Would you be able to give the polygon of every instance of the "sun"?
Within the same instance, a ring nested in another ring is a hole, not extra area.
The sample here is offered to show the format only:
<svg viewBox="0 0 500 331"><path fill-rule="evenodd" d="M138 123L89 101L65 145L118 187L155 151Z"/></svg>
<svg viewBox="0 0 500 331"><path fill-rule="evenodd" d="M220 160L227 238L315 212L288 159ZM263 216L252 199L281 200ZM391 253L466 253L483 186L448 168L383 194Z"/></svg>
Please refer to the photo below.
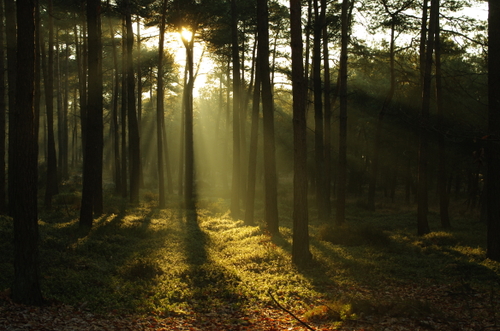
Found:
<svg viewBox="0 0 500 331"><path fill-rule="evenodd" d="M180 33L182 39L189 42L192 39L193 35L192 31L189 30L183 27Z"/></svg>

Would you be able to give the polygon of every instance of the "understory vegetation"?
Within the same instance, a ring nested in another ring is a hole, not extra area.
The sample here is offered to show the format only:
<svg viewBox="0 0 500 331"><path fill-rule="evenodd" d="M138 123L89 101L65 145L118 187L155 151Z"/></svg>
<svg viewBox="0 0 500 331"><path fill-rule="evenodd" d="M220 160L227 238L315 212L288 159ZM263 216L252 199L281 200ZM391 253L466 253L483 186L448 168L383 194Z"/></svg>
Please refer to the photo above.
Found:
<svg viewBox="0 0 500 331"><path fill-rule="evenodd" d="M228 201L220 199L198 201L198 216L196 221L186 219L179 198L171 195L167 209L157 209L156 195L145 191L142 204L132 207L120 198L108 196L106 213L97 219L90 233L82 232L78 226L78 199L72 197L73 193L61 194L53 211L40 216L40 260L43 294L48 301L62 303L101 314L109 312L138 315L185 314L191 312L215 312L229 309L243 311L257 307L276 306L275 298L280 305L309 323L321 322L336 325L377 317L405 318L421 320L432 316L440 320L450 320L450 311L459 310L464 318L488 320L487 325L500 325L500 264L485 258L485 224L479 222L473 213L453 214L453 229L440 231L438 213L430 213L430 223L435 232L419 237L414 233L416 216L412 208L389 204L375 212L367 212L351 202L346 226L338 229L311 219L311 250L315 260L305 269L295 268L291 262L291 210L285 203L281 203L280 236L271 237L264 229L264 224L249 226L228 216ZM3 216L0 220L0 290L8 289L13 279L12 219ZM474 303L480 302L481 310Z"/></svg>

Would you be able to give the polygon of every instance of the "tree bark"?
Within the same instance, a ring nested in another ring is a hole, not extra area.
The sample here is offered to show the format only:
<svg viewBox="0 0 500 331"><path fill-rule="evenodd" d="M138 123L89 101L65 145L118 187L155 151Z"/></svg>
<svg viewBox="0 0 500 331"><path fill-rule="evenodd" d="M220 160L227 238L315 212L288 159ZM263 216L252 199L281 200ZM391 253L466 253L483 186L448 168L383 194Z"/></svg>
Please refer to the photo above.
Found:
<svg viewBox="0 0 500 331"><path fill-rule="evenodd" d="M134 40L131 15L130 0L127 0L125 7L126 38L127 54L126 58L127 70L127 105L128 125L130 176L130 202L135 204L139 203L140 175L140 166L141 162L140 157L140 140L135 98L135 81L133 59L133 48Z"/></svg>
<svg viewBox="0 0 500 331"><path fill-rule="evenodd" d="M431 11L429 21L429 26L427 35L425 55L425 63L422 87L422 103L420 116L419 137L418 179L417 196L418 205L417 210L417 231L418 235L424 235L430 232L427 216L428 212L428 180L427 176L428 158L428 142L427 131L430 125L430 104L431 98L432 70L434 45L436 26L436 22L435 18L438 13L439 4L439 0L431 0Z"/></svg>
<svg viewBox="0 0 500 331"><path fill-rule="evenodd" d="M337 206L335 222L335 226L341 226L345 221L346 194L347 172L347 84L348 74L347 76L348 56L349 28L349 14L350 0L343 0L342 6L341 23L341 42L340 67L340 77L339 98L340 102L339 117L339 159L338 170L337 193Z"/></svg>
<svg viewBox="0 0 500 331"><path fill-rule="evenodd" d="M493 0L489 0L489 15L488 19L489 23L488 33L489 37L488 66L488 94L489 98L488 115L488 128L490 136L487 145L486 156L488 169L486 183L487 215L487 257L496 261L500 261L500 205L499 201L500 193L500 129L500 93L500 64L498 60L500 56L500 2Z"/></svg>
<svg viewBox="0 0 500 331"><path fill-rule="evenodd" d="M7 211L6 196L7 198L6 185L6 117L7 111L6 99L5 68L5 49L3 45L0 49L0 214L5 214ZM2 0L0 0L0 46L5 44L4 31L5 33L4 24L4 4Z"/></svg>
<svg viewBox="0 0 500 331"><path fill-rule="evenodd" d="M82 199L80 213L80 226L87 229L92 228L93 216L102 214L102 164L103 142L103 103L102 96L103 92L102 71L102 51L100 21L100 0L87 0L87 7L88 37L88 78L89 86L88 91L87 114L87 140L85 144L85 148L83 170L83 176Z"/></svg>
<svg viewBox="0 0 500 331"><path fill-rule="evenodd" d="M277 179L275 149L274 112L272 89L270 81L269 54L268 5L266 0L257 0L257 7L258 50L259 72L262 88L262 92L264 147L264 169L265 191L265 221L268 231L273 235L279 233L279 219L277 203Z"/></svg>
<svg viewBox="0 0 500 331"><path fill-rule="evenodd" d="M163 74L163 63L164 41L167 0L164 0L162 6L161 19L159 33L158 59L157 86L157 121L156 125L157 129L157 159L159 194L159 208L165 208L165 201L166 203L165 192L164 167L163 160L163 138L164 108L164 97Z"/></svg>
<svg viewBox="0 0 500 331"><path fill-rule="evenodd" d="M301 21L301 4L300 0L290 0L290 16L292 63L293 113L294 149L294 178L293 219L293 230L292 259L293 263L300 265L307 264L312 258L309 248L308 213L308 202L307 197L308 193L306 123L306 89L307 85L304 74L302 34Z"/></svg>
<svg viewBox="0 0 500 331"><path fill-rule="evenodd" d="M233 91L233 149L232 172L231 205L231 215L234 219L238 219L240 216L241 168L241 157L240 116L240 98L241 94L239 49L238 38L238 14L236 0L231 0L231 37L232 57Z"/></svg>
<svg viewBox="0 0 500 331"><path fill-rule="evenodd" d="M12 286L12 297L15 302L32 305L40 305L43 301L40 286L38 242L39 238L38 227L37 192L37 168L38 146L35 127L34 100L35 43L35 2L31 0L17 0L17 21L19 22L17 32L17 62L16 107L11 109L10 126L10 138L15 151L12 155L13 159L11 164L14 168L11 173L13 200L11 205L14 222L14 282Z"/></svg>

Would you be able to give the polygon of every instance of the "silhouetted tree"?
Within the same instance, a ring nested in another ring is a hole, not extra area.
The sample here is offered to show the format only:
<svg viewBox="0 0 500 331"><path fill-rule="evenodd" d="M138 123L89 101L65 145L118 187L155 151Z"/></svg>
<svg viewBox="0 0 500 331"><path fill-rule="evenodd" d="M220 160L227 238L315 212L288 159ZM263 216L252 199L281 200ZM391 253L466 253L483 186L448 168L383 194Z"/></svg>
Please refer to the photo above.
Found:
<svg viewBox="0 0 500 331"><path fill-rule="evenodd" d="M40 305L43 301L40 286L38 243L39 241L38 224L37 193L37 168L38 146L35 127L34 96L35 46L35 1L31 0L16 0L18 29L17 34L17 58L16 107L10 110L11 116L9 120L11 145L16 151L11 154L12 160L11 178L12 192L11 208L14 224L14 282L12 286L12 297L15 302L33 305Z"/></svg>

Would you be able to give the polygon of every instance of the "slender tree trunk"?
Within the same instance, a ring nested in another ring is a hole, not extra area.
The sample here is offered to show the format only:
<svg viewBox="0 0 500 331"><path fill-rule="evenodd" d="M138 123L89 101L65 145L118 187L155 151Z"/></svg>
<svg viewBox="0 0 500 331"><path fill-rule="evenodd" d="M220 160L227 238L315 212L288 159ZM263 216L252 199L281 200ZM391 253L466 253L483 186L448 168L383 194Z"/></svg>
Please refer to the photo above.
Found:
<svg viewBox="0 0 500 331"><path fill-rule="evenodd" d="M15 302L32 305L40 305L43 301L40 286L38 242L39 237L38 226L37 193L37 165L38 147L35 126L34 98L35 44L35 0L17 0L17 21L19 22L17 32L17 41L18 47L17 58L16 107L11 109L10 126L10 138L15 149L11 160L13 168L11 172L12 194L13 202L11 205L14 224L14 282L12 286L12 297Z"/></svg>
<svg viewBox="0 0 500 331"><path fill-rule="evenodd" d="M240 97L241 93L240 82L240 67L239 54L238 31L238 16L236 0L231 0L231 34L233 74L233 150L232 173L231 208L231 214L234 219L240 218L241 177L240 128Z"/></svg>
<svg viewBox="0 0 500 331"><path fill-rule="evenodd" d="M117 52L116 48L115 33L114 31L111 16L108 20L108 24L112 43L112 51L114 71L114 79L112 105L112 123L113 145L113 157L114 171L115 193L119 194L123 191L122 180L120 152L120 143L118 115L118 106L120 83L120 77L119 73ZM108 8L109 6L109 0L108 1Z"/></svg>
<svg viewBox="0 0 500 331"><path fill-rule="evenodd" d="M17 42L16 37L17 33L16 26L16 2L13 0L4 0L5 8L6 42L7 64L7 85L9 117L9 123L12 121L11 116L15 113L9 110L14 110L16 106L15 97L16 99L17 57L16 51L17 49ZM15 150L15 146L13 144L13 140L9 136L8 145L8 178L13 178L12 172L14 168L12 161L14 158L13 154ZM8 194L9 212L12 213L14 198L14 188L11 180L8 181Z"/></svg>
<svg viewBox="0 0 500 331"><path fill-rule="evenodd" d="M324 11L323 15L323 46L324 68L324 167L325 171L324 176L324 187L325 215L326 219L329 219L331 214L331 189L332 173L331 138L331 121L332 113L331 90L330 68L329 59L329 45L328 26L325 20L327 5L326 0L321 0L322 11Z"/></svg>
<svg viewBox="0 0 500 331"><path fill-rule="evenodd" d="M262 88L262 92L264 147L264 168L265 190L265 221L268 231L274 235L279 233L279 219L277 203L277 178L276 167L275 144L274 119L274 110L272 90L270 79L269 56L269 43L268 16L269 14L267 0L257 0L257 7L258 50L259 72Z"/></svg>
<svg viewBox="0 0 500 331"><path fill-rule="evenodd" d="M339 97L340 101L339 118L339 160L338 171L337 194L337 206L335 224L337 226L341 226L345 221L346 193L347 171L347 81L348 77L347 73L348 57L349 27L349 14L350 0L343 0L342 7L341 26L341 43L340 66L340 76Z"/></svg>
<svg viewBox="0 0 500 331"><path fill-rule="evenodd" d="M301 17L301 4L300 0L290 0L290 17L292 60L293 116L294 148L294 178L293 219L293 230L292 259L293 263L300 265L307 264L312 258L309 248L308 213L308 205L307 194L308 190L307 165L306 116L306 93L305 89L307 85L304 74Z"/></svg>
<svg viewBox="0 0 500 331"><path fill-rule="evenodd" d="M52 196L58 193L57 168L57 161L54 130L54 51L54 37L52 0L48 0L48 28L49 32L48 47L48 55L47 68L44 81L45 97L47 117L47 178L44 204L45 208L49 209L51 208Z"/></svg>
<svg viewBox="0 0 500 331"><path fill-rule="evenodd" d="M122 24L122 56L121 60L122 64L121 91L122 89L121 98L121 109L120 113L121 125L121 159L122 189L122 196L127 198L128 192L128 159L129 153L127 149L127 115L128 111L127 82L127 41L126 37L127 31L126 26L125 19L123 19Z"/></svg>
<svg viewBox="0 0 500 331"><path fill-rule="evenodd" d="M449 213L449 194L447 188L447 162L446 147L444 133L442 133L444 121L445 104L443 98L442 74L441 61L441 42L439 16L439 7L438 9L436 28L435 53L436 79L437 118L437 128L441 131L438 137L438 179L438 186L439 196L440 212L441 226L446 229L451 228Z"/></svg>
<svg viewBox="0 0 500 331"><path fill-rule="evenodd" d="M425 56L425 64L422 89L422 104L420 117L419 138L418 180L417 195L418 203L417 214L417 229L418 235L424 235L430 232L427 216L428 212L428 180L427 176L428 158L428 141L427 132L430 123L429 121L432 77L433 54L436 26L436 22L435 18L438 13L439 5L439 0L431 0L431 11L430 15L426 49Z"/></svg>
<svg viewBox="0 0 500 331"><path fill-rule="evenodd" d="M130 2L127 0L126 5L125 23L126 21L127 61L127 105L128 123L130 166L130 201L135 204L139 202L140 174L140 144L139 131L135 101L135 81L133 59L133 49L134 39L132 26Z"/></svg>
<svg viewBox="0 0 500 331"><path fill-rule="evenodd" d="M6 196L7 198L6 175L6 116L7 112L6 98L5 63L5 49L3 46L5 43L4 30L4 4L2 0L0 0L0 45L3 45L0 48L0 214L5 214L7 211Z"/></svg>
<svg viewBox="0 0 500 331"><path fill-rule="evenodd" d="M321 44L324 19L323 15L324 11L320 13L319 4L319 0L313 0L314 14L314 31L313 54L313 79L314 101L314 110L315 128L314 132L315 140L315 164L316 170L315 175L316 185L315 183L316 202L318 213L318 220L325 221L329 218L326 211L325 192L325 184L324 177L325 173L324 164L324 129L323 106L322 98L323 94L323 89L321 77Z"/></svg>
<svg viewBox="0 0 500 331"><path fill-rule="evenodd" d="M248 170L248 179L246 199L245 218L245 223L249 225L254 224L255 194L257 161L258 139L259 120L260 101L260 91L261 87L259 73L258 63L255 77L252 107L252 117L250 139Z"/></svg>
<svg viewBox="0 0 500 331"><path fill-rule="evenodd" d="M193 26L191 41L183 39L184 45L186 49L188 74L185 95L185 141L185 176L184 181L185 185L184 190L184 196L185 208L190 221L196 220L196 203L194 169L194 154L193 119L193 100L194 72L193 58L195 30Z"/></svg>
<svg viewBox="0 0 500 331"><path fill-rule="evenodd" d="M103 137L103 101L102 96L103 92L102 71L102 51L100 21L100 0L87 0L87 7L88 35L88 80L89 84L87 108L87 129L88 134L85 149L83 167L83 178L82 197L80 213L80 226L87 229L92 228L93 216L102 214L102 169Z"/></svg>
<svg viewBox="0 0 500 331"><path fill-rule="evenodd" d="M500 3L497 1L489 0L489 24L488 33L489 37L488 70L488 93L489 97L488 126L490 137L487 143L486 155L488 168L486 181L487 217L487 257L496 261L500 261L500 206L499 202L500 190L500 146L499 142L500 138L500 95L498 92L500 89L500 63L497 61L500 56Z"/></svg>
<svg viewBox="0 0 500 331"><path fill-rule="evenodd" d="M159 32L159 44L158 48L159 52L158 56L157 89L157 141L157 162L158 174L159 196L159 208L164 208L166 200L165 195L165 189L163 155L163 140L164 112L164 98L163 75L163 64L164 42L165 27L167 0L164 0L162 5L161 20Z"/></svg>

